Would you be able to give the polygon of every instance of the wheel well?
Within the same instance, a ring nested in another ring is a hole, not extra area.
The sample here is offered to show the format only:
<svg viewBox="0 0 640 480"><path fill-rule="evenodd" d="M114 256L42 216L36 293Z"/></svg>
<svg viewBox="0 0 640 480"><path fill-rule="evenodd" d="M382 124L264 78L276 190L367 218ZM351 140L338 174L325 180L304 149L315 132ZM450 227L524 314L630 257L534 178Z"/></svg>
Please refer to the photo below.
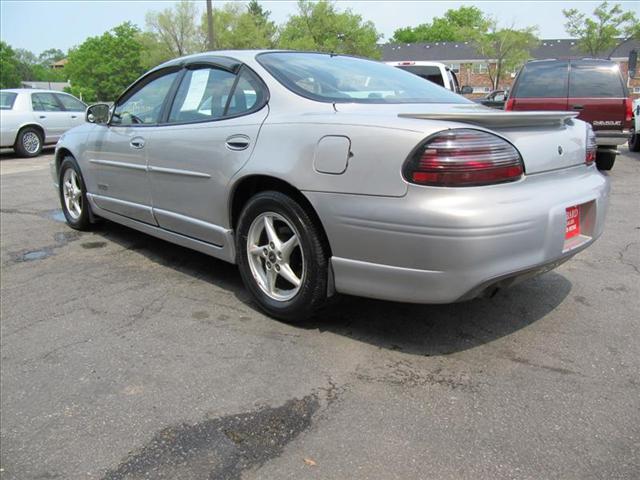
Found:
<svg viewBox="0 0 640 480"><path fill-rule="evenodd" d="M297 202L309 215L315 223L322 235L327 254L331 257L331 249L329 241L321 221L317 213L307 198L296 188L290 184L284 181L274 177L258 175L243 178L235 187L230 204L230 223L232 228L235 229L243 208L250 198L259 192L272 190L280 192L289 196Z"/></svg>
<svg viewBox="0 0 640 480"><path fill-rule="evenodd" d="M45 139L45 135L44 131L42 127L36 124L26 124L28 125L23 125L19 130L17 135L16 136L16 141L17 143L20 134L24 129L28 128L32 128L38 131L40 134L42 138L42 143L44 144Z"/></svg>
<svg viewBox="0 0 640 480"><path fill-rule="evenodd" d="M58 175L60 170L60 166L65 157L70 156L74 157L73 156L70 151L63 147L60 147L56 153L55 161L56 175Z"/></svg>

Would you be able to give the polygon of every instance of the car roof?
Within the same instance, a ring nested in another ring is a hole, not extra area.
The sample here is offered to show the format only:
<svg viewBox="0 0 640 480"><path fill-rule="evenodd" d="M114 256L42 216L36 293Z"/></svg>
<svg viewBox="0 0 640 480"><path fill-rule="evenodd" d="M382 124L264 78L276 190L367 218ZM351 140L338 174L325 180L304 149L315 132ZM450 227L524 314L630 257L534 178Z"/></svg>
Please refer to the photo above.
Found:
<svg viewBox="0 0 640 480"><path fill-rule="evenodd" d="M0 90L0 92L21 93L56 93L67 94L67 92L65 92L54 90L41 89L23 88L15 88L11 89L4 89Z"/></svg>
<svg viewBox="0 0 640 480"><path fill-rule="evenodd" d="M430 61L418 61L407 60L403 61L388 61L384 63L396 66L396 65L403 66L410 66L414 65L419 66L439 66L446 67L446 65L440 62Z"/></svg>
<svg viewBox="0 0 640 480"><path fill-rule="evenodd" d="M608 59L589 58L575 59L557 59L543 59L531 60L524 65L542 64L555 63L564 63L594 65L614 65L617 63Z"/></svg>
<svg viewBox="0 0 640 480"><path fill-rule="evenodd" d="M233 70L243 64L255 65L257 56L264 53L301 53L331 55L331 52L289 50L283 49L250 49L248 50L223 50L209 51L185 56L170 60L150 70L145 75L154 71L169 67L187 65L191 65L201 63L209 63L220 66L229 70ZM353 55L345 54L332 54L334 55L348 57L354 57ZM445 65L435 62L424 62L424 64ZM362 58L357 56L354 58Z"/></svg>

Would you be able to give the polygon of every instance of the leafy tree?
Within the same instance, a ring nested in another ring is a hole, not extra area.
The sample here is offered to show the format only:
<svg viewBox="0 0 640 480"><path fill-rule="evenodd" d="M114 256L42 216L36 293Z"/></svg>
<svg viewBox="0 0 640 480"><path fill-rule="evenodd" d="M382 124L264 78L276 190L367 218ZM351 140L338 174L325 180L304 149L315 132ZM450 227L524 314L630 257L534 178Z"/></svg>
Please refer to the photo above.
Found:
<svg viewBox="0 0 640 480"><path fill-rule="evenodd" d="M65 58L66 56L62 50L54 48L50 48L42 52L38 57L38 63L47 66L49 66L54 63Z"/></svg>
<svg viewBox="0 0 640 480"><path fill-rule="evenodd" d="M199 10L196 4L187 0L182 0L176 4L174 9L170 8L165 9L160 12L149 12L146 17L146 25L148 30L155 35L158 42L170 53L172 57L177 57L198 52L203 50L205 43L206 35L203 37L197 24L197 20L199 15Z"/></svg>
<svg viewBox="0 0 640 480"><path fill-rule="evenodd" d="M143 32L140 32L136 40L141 45L141 63L145 71L148 70L158 65L176 57L176 56L167 45L159 40L158 35L152 32L147 31Z"/></svg>
<svg viewBox="0 0 640 480"><path fill-rule="evenodd" d="M279 47L301 50L315 50L329 52L354 54L368 57L379 58L380 53L376 43L382 36L376 29L372 22L363 20L361 16L348 9L343 12L337 12L335 4L327 0L322 0L315 2L308 0L298 0L298 14L291 16L282 29L279 40Z"/></svg>
<svg viewBox="0 0 640 480"><path fill-rule="evenodd" d="M434 17L431 23L424 23L414 27L405 27L396 30L389 42L394 43L437 42L444 41L463 41L475 38L478 36L487 32L490 26L490 21L479 8L472 6L469 7L463 6L457 9L450 9L446 11L443 17Z"/></svg>
<svg viewBox="0 0 640 480"><path fill-rule="evenodd" d="M215 9L213 13L214 29L214 49L245 49L272 48L274 44L274 39L277 29L274 22L269 20L270 12L266 11L254 0L245 8L240 4L226 4L220 9ZM206 14L202 15L201 30L204 37L207 30L207 21Z"/></svg>
<svg viewBox="0 0 640 480"><path fill-rule="evenodd" d="M141 60L142 47L138 40L140 32L138 27L126 21L100 36L91 37L70 52L65 70L72 84L71 92L89 102L98 100L105 101L112 101L130 84L143 73L144 69Z"/></svg>
<svg viewBox="0 0 640 480"><path fill-rule="evenodd" d="M619 4L610 5L606 0L595 9L591 18L580 12L575 8L562 11L566 19L565 28L568 34L578 39L578 48L583 52L593 57L601 56L613 51L618 45L632 38L640 39L640 27L635 13L631 11L623 11Z"/></svg>
<svg viewBox="0 0 640 480"><path fill-rule="evenodd" d="M33 73L33 68L37 63L37 57L30 51L20 48L14 49L16 59L18 63L18 70L20 77L22 81L26 81L35 80Z"/></svg>
<svg viewBox="0 0 640 480"><path fill-rule="evenodd" d="M494 89L499 88L499 84L502 77L505 73L513 70L530 58L530 52L538 44L538 40L536 36L537 27L530 27L518 30L512 27L510 28L498 29L494 20L491 24L489 32L476 38L475 45L478 52L489 61L488 73Z"/></svg>
<svg viewBox="0 0 640 480"><path fill-rule="evenodd" d="M19 63L16 57L15 51L4 41L0 41L0 88L12 88L19 87L21 79L19 71Z"/></svg>

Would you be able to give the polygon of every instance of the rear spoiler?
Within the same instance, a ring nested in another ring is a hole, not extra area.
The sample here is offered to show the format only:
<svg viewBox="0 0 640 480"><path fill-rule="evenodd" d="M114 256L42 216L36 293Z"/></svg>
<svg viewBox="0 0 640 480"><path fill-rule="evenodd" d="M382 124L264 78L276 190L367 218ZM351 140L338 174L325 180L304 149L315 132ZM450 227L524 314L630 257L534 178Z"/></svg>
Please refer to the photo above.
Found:
<svg viewBox="0 0 640 480"><path fill-rule="evenodd" d="M451 121L478 125L489 128L527 127L538 126L559 126L568 122L579 115L579 112L554 111L533 111L531 112L462 112L440 113L428 113L424 114L414 113L399 113L398 117L430 120Z"/></svg>

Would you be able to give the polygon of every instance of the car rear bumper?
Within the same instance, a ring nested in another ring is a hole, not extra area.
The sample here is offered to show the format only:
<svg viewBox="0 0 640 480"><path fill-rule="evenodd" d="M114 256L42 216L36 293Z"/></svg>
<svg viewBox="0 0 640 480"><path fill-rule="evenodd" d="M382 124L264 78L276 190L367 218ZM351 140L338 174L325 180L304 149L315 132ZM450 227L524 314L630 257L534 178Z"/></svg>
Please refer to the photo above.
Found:
<svg viewBox="0 0 640 480"><path fill-rule="evenodd" d="M10 129L0 128L0 148L12 148L15 143L17 132L15 129Z"/></svg>
<svg viewBox="0 0 640 480"><path fill-rule="evenodd" d="M336 290L342 293L398 301L421 303L448 303L469 299L515 283L554 268L594 242L602 234L610 189L608 180L593 167L580 166L560 171L531 175L518 182L494 186L451 189L410 186L407 195L401 198L359 196L312 192L304 192L322 219L332 250L332 264ZM583 234L565 242L566 208L583 204L580 217Z"/></svg>
<svg viewBox="0 0 640 480"><path fill-rule="evenodd" d="M626 143L629 139L631 134L629 130L617 131L603 130L595 131L596 138L596 142L598 146L608 146L621 145Z"/></svg>

